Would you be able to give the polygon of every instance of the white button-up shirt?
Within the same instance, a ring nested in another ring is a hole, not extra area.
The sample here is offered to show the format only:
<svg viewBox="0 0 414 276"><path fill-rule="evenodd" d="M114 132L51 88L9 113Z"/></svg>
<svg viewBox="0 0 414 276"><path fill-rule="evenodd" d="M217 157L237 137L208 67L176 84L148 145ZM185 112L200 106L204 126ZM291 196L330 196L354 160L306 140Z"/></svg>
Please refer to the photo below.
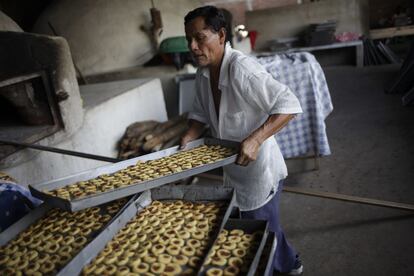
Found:
<svg viewBox="0 0 414 276"><path fill-rule="evenodd" d="M189 118L209 125L212 131L213 136L222 139L241 142L268 119L269 115L276 114L296 114L302 112L299 101L289 88L276 80L258 63L253 59L232 48L227 43L221 67L218 87L221 92L219 118L217 118L210 83L210 73L207 67L199 68L196 75L196 95L193 107L193 111L189 114ZM261 146L256 160L245 167L234 164L224 167L224 184L234 187L236 192L236 201L242 211L253 210L265 205L271 198L269 193L276 190L280 180L287 176L287 168L275 138L271 136Z"/></svg>

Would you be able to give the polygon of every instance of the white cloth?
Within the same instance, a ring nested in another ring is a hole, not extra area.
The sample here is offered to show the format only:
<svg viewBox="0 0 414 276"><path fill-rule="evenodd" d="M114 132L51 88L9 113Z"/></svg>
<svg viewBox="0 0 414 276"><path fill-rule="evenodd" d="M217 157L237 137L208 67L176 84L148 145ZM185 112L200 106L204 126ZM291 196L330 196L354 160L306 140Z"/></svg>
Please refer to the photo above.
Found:
<svg viewBox="0 0 414 276"><path fill-rule="evenodd" d="M192 112L189 113L189 118L209 125L212 131L213 136L222 139L241 142L266 121L271 114L296 114L302 112L299 101L289 88L275 80L257 61L233 49L227 43L221 67L218 87L221 92L219 118L217 118L210 85L210 76L208 68L199 68L196 75L196 94ZM276 189L279 181L287 176L287 169L282 155L274 137L272 136L264 142L260 148L257 160L244 167L233 164L224 167L224 183L235 188L237 204L242 211L254 210L267 203L270 192Z"/></svg>

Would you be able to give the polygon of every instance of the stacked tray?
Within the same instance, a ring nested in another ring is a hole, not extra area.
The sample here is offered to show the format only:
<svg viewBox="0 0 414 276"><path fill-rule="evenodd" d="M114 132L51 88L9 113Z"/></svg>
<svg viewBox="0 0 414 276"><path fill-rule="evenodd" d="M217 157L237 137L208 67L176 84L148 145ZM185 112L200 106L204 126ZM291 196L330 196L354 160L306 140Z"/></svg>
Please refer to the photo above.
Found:
<svg viewBox="0 0 414 276"><path fill-rule="evenodd" d="M161 274L163 270L182 275L196 275L205 256L209 251L219 232L227 222L235 203L235 197L233 189L216 186L186 185L169 185L142 193L135 203L135 212L122 213L118 218L121 223L111 230L112 239L100 239L100 244L105 246L84 260L83 276L93 273L103 274L118 271L124 273L131 272L141 274L152 271Z"/></svg>
<svg viewBox="0 0 414 276"><path fill-rule="evenodd" d="M49 182L29 186L32 194L48 203L49 205L73 212L79 210L105 203L170 183L207 171L230 164L235 162L238 150L239 143L209 138L204 138L189 143L183 152L176 147L113 164Z"/></svg>
<svg viewBox="0 0 414 276"><path fill-rule="evenodd" d="M98 240L107 236L106 231L116 225L118 215L125 212L128 207L134 202L135 198L128 200L122 199L97 207L90 208L76 213L72 213L53 208L47 204L43 204L18 221L0 234L0 275L31 275L37 272L47 275L57 274L62 275L73 275L78 273L77 268L84 257L94 252Z"/></svg>
<svg viewBox="0 0 414 276"><path fill-rule="evenodd" d="M262 255L259 262L255 275L258 276L269 276L273 275L273 258L276 251L277 241L277 240L276 236L274 232L269 232L264 249L263 250Z"/></svg>
<svg viewBox="0 0 414 276"><path fill-rule="evenodd" d="M175 185L170 183L210 170L230 164L235 162L239 143L207 138L191 142L183 152L176 147L92 170L50 182L29 186L33 195L44 200L44 204L0 234L0 275L19 275L12 269L17 263L25 274L38 270L44 274L71 275L87 274L98 271L101 275L113 272L131 272L140 274L148 271L159 272L164 269L168 272L180 271L180 275L208 275L210 269L218 264L209 262L223 234L236 229L248 235L254 235L254 241L242 270L242 275L254 275L268 235L267 222L249 220L229 219L230 215L238 213L235 204L235 194L232 188L209 185ZM46 250L48 254L55 255L46 261L44 254L31 253L38 250ZM125 199L115 207L110 207L117 201L128 196L132 196L125 204ZM70 225L62 230L57 226L64 225L59 219L69 221ZM83 228L72 233L71 225L80 226L85 224ZM105 217L104 221L93 222L93 216ZM271 257L267 259L266 272L271 270ZM169 168L153 169L160 164L165 164ZM40 257L43 262L36 266L35 259ZM55 257L63 252L66 257ZM181 162L185 162L181 168L176 166ZM118 176L122 182L115 182ZM191 159L188 166L187 156ZM129 179L124 184L124 177ZM40 237L41 242L34 241ZM65 210L52 209L56 207ZM225 266L218 267L224 270Z"/></svg>
<svg viewBox="0 0 414 276"><path fill-rule="evenodd" d="M226 275L243 275L254 276L256 272L263 250L265 246L268 234L268 222L261 220L237 219L229 219L220 233L214 244L205 258L201 269L198 274L203 276Z"/></svg>

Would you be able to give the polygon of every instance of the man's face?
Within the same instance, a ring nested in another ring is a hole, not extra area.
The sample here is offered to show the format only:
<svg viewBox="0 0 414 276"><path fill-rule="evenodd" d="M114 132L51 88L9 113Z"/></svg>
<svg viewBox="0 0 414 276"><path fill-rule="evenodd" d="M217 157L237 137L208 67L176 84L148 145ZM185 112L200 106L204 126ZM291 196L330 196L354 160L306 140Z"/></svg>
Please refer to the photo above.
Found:
<svg viewBox="0 0 414 276"><path fill-rule="evenodd" d="M216 33L211 30L208 26L206 26L204 18L200 16L187 23L185 26L186 37L188 44L188 46L196 62L200 66L220 65L223 52L225 39L225 33L224 29L223 29Z"/></svg>

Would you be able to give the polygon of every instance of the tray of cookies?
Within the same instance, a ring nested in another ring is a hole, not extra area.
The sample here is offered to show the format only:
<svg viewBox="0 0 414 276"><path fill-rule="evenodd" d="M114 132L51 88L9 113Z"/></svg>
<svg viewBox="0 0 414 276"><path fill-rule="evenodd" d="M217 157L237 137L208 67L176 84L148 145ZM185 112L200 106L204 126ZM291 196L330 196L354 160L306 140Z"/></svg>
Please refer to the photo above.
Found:
<svg viewBox="0 0 414 276"><path fill-rule="evenodd" d="M130 273L138 275L196 275L201 267L202 261L217 237L220 230L226 222L234 206L235 199L234 190L229 188L192 185L170 185L147 191L142 194L150 194L151 203L144 205L138 200L135 205L146 208L138 210L134 216L120 216L122 220L130 218L128 222L114 235L113 239L104 243L105 248L92 256L92 260L86 263L82 271L83 275L95 274L104 275L116 272L126 276Z"/></svg>
<svg viewBox="0 0 414 276"><path fill-rule="evenodd" d="M69 211L75 211L99 205L116 199L131 195L192 176L210 170L230 164L235 162L237 156L239 143L211 138L203 138L189 143L184 150L180 150L178 146L157 152L91 170L70 176L40 184L29 185L30 190L33 195L47 202L51 205Z"/></svg>
<svg viewBox="0 0 414 276"><path fill-rule="evenodd" d="M257 276L268 275L273 275L273 262L274 256L276 249L277 243L277 239L275 233L269 231L267 238L266 243L261 256L255 275Z"/></svg>
<svg viewBox="0 0 414 276"><path fill-rule="evenodd" d="M229 275L243 275L254 276L268 235L268 222L263 220L237 219L229 219L216 240L203 262L202 268L198 275L214 276Z"/></svg>
<svg viewBox="0 0 414 276"><path fill-rule="evenodd" d="M73 275L81 272L76 267L80 260L90 253L96 245L96 240L105 234L106 229L118 223L116 219L119 214L124 212L126 208L134 202L135 196L129 200L125 199L117 200L98 207L94 207L73 213L54 208L44 203L0 234L0 275Z"/></svg>

